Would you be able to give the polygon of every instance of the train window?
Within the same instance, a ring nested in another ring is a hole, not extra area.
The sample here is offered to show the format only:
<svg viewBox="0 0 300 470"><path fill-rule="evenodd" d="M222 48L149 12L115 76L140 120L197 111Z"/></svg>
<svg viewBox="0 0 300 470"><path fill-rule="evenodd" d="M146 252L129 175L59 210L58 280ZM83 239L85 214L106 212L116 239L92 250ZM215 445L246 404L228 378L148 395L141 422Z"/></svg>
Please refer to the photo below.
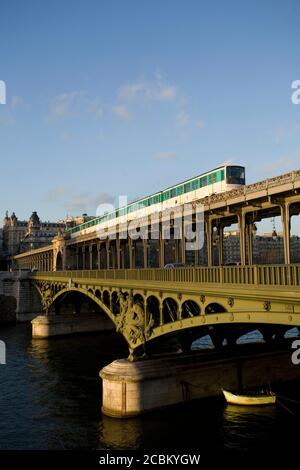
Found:
<svg viewBox="0 0 300 470"><path fill-rule="evenodd" d="M190 183L186 183L184 186L184 193L190 192Z"/></svg>
<svg viewBox="0 0 300 470"><path fill-rule="evenodd" d="M224 179L224 170L222 169L219 173L220 177L220 181L223 181Z"/></svg>
<svg viewBox="0 0 300 470"><path fill-rule="evenodd" d="M198 188L198 179L193 181L192 182L192 190L197 190Z"/></svg>
<svg viewBox="0 0 300 470"><path fill-rule="evenodd" d="M205 176L203 177L201 177L200 180L200 186L201 188L206 186L207 184L207 177Z"/></svg>
<svg viewBox="0 0 300 470"><path fill-rule="evenodd" d="M226 171L227 175L226 176L226 180L227 184L237 184L244 185L245 183L245 169L244 167L234 166L228 166Z"/></svg>
<svg viewBox="0 0 300 470"><path fill-rule="evenodd" d="M171 190L171 198L177 197L176 196L176 188L175 188Z"/></svg>
<svg viewBox="0 0 300 470"><path fill-rule="evenodd" d="M210 179L211 183L212 184L216 183L217 177L216 173L214 173L210 175Z"/></svg>

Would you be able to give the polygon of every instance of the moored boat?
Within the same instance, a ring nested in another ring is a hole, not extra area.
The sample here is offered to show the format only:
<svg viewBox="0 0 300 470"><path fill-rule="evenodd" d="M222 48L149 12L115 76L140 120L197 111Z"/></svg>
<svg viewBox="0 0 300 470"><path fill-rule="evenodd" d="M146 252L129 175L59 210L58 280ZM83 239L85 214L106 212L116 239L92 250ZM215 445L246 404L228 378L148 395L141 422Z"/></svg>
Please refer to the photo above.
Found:
<svg viewBox="0 0 300 470"><path fill-rule="evenodd" d="M258 394L252 393L234 394L231 392L222 389L224 395L227 403L237 405L257 406L264 405L270 405L276 403L276 395L271 392L263 392Z"/></svg>

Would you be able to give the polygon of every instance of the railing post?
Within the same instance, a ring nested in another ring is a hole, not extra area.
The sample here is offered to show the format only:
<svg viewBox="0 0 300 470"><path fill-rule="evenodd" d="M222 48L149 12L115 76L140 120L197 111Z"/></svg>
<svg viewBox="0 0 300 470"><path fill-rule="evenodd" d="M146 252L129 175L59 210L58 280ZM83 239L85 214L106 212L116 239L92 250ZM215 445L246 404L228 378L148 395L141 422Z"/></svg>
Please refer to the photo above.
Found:
<svg viewBox="0 0 300 470"><path fill-rule="evenodd" d="M254 285L258 285L258 267L259 266L255 265L253 267L253 281Z"/></svg>

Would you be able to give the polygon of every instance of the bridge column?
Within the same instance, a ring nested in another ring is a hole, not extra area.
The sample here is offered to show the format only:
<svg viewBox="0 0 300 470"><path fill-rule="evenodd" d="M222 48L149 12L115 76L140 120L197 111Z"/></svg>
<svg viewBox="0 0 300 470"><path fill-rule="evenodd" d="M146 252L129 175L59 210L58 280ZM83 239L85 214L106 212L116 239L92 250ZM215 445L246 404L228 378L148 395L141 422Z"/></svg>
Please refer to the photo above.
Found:
<svg viewBox="0 0 300 470"><path fill-rule="evenodd" d="M178 263L179 261L179 241L178 239L174 239L174 254L175 262Z"/></svg>
<svg viewBox="0 0 300 470"><path fill-rule="evenodd" d="M163 227L161 222L159 225L159 267L162 268L164 267L165 263L164 264L165 256L165 252L164 254L165 248L165 242L163 236Z"/></svg>
<svg viewBox="0 0 300 470"><path fill-rule="evenodd" d="M184 265L186 262L186 247L185 232L184 219L182 220L181 229L181 261Z"/></svg>
<svg viewBox="0 0 300 470"><path fill-rule="evenodd" d="M246 226L247 237L247 241L248 259L248 265L252 265L253 263L253 222L251 221L249 222L248 222Z"/></svg>
<svg viewBox="0 0 300 470"><path fill-rule="evenodd" d="M282 205L280 205L281 215L282 224L283 228L284 253L284 256L285 264L290 264L290 227L291 223L290 216L289 204L290 203L286 202Z"/></svg>
<svg viewBox="0 0 300 470"><path fill-rule="evenodd" d="M221 224L219 224L218 227L218 250L219 264L220 266L223 265L223 244L224 226Z"/></svg>
<svg viewBox="0 0 300 470"><path fill-rule="evenodd" d="M91 243L88 248L89 252L89 269L92 270L93 268L93 246Z"/></svg>
<svg viewBox="0 0 300 470"><path fill-rule="evenodd" d="M116 236L116 268L119 269L121 268L121 259L120 242L119 233L117 233Z"/></svg>
<svg viewBox="0 0 300 470"><path fill-rule="evenodd" d="M85 243L82 247L82 268L83 270L86 269L86 248Z"/></svg>
<svg viewBox="0 0 300 470"><path fill-rule="evenodd" d="M211 218L207 218L205 222L206 241L207 247L207 263L208 267L211 267L212 265L212 251L213 247L212 240L212 222Z"/></svg>
<svg viewBox="0 0 300 470"><path fill-rule="evenodd" d="M246 263L246 258L245 239L245 225L246 227L245 220L245 213L241 212L239 213L238 214L238 222L240 238L240 257L241 265L245 265Z"/></svg>
<svg viewBox="0 0 300 470"><path fill-rule="evenodd" d="M148 251L149 243L147 239L143 239L143 265L144 269L148 268Z"/></svg>
<svg viewBox="0 0 300 470"><path fill-rule="evenodd" d="M97 244L97 269L100 269L101 263L101 244L99 241Z"/></svg>
<svg viewBox="0 0 300 470"><path fill-rule="evenodd" d="M107 237L106 244L106 268L109 269L110 267L110 241Z"/></svg>

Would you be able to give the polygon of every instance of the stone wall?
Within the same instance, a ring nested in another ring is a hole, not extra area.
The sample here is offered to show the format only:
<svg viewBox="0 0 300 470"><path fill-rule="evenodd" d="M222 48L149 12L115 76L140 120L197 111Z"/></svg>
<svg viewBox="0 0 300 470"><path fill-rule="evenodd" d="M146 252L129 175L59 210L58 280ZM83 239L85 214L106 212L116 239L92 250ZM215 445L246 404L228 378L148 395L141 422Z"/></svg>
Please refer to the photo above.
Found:
<svg viewBox="0 0 300 470"><path fill-rule="evenodd" d="M19 272L0 272L0 300L2 297L2 302L0 301L0 321L30 321L41 313L41 305L38 293L28 278L29 271L21 271Z"/></svg>

